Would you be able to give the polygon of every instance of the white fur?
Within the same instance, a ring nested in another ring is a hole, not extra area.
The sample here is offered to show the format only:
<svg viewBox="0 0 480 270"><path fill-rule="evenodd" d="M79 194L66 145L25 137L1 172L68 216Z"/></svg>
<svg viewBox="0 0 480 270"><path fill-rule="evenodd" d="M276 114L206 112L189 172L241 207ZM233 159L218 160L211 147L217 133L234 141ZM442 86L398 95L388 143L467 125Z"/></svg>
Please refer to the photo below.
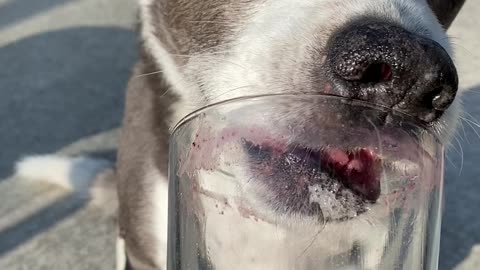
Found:
<svg viewBox="0 0 480 270"><path fill-rule="evenodd" d="M168 226L168 181L160 173L151 159L145 166L148 167L142 170L146 172L145 181L154 185L151 188L151 194L145 194L144 196L151 198L152 207L150 208L152 212L150 216L154 235L153 239L150 239L153 243L158 251L157 256L153 258L155 265L159 265L163 269L167 269L167 240L168 234L167 230ZM116 263L117 270L125 269L121 267L124 266L126 262L126 249L128 249L123 238L117 237L116 252L117 256ZM128 261L135 267L139 269L149 269L151 268L142 261L137 259L133 254L129 254Z"/></svg>
<svg viewBox="0 0 480 270"><path fill-rule="evenodd" d="M33 181L42 181L57 185L67 189L82 192L87 192L90 186L98 174L110 167L110 163L106 161L83 157L76 157L76 158L53 155L39 155L24 158L17 163L15 175L21 179Z"/></svg>
<svg viewBox="0 0 480 270"><path fill-rule="evenodd" d="M55 185L89 199L92 204L100 206L111 214L116 210L118 205L114 179L113 178L112 164L105 160L97 159L86 157L71 157L56 155L37 155L23 158L16 165L15 172L15 176L21 181L41 182Z"/></svg>
<svg viewBox="0 0 480 270"><path fill-rule="evenodd" d="M125 240L122 238L118 236L117 235L116 242L116 257L115 270L125 270L126 265L127 261L125 249Z"/></svg>
<svg viewBox="0 0 480 270"><path fill-rule="evenodd" d="M148 182L156 184L152 188L152 194L150 195L153 200L153 211L152 215L153 219L153 227L155 231L155 236L158 237L156 240L158 244L159 254L158 261L162 268L160 269L166 269L167 257L167 238L168 234L167 230L168 226L168 181L165 177L161 175L156 166L154 164L152 159L149 165L148 163L148 170L144 170L149 173L145 177L152 178Z"/></svg>

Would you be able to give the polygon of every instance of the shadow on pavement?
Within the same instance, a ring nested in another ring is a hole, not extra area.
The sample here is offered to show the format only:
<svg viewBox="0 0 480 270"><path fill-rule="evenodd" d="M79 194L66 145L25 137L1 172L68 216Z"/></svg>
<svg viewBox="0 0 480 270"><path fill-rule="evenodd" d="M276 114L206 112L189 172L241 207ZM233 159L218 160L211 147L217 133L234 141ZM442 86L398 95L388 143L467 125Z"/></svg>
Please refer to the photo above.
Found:
<svg viewBox="0 0 480 270"><path fill-rule="evenodd" d="M453 269L461 263L470 253L473 246L480 244L480 217L479 213L480 205L480 138L474 130L475 128L480 135L480 128L475 126L474 122L478 123L480 118L480 86L476 86L464 95L464 101L467 114L465 116L468 120L463 120L463 129L461 126L458 135L458 139L463 151L463 168L461 165L461 154L460 147L455 139L453 148L448 151L447 156L450 161L446 161L447 168L445 178L445 204L443 218L440 259L440 270L448 270Z"/></svg>
<svg viewBox="0 0 480 270"><path fill-rule="evenodd" d="M78 198L74 195L67 195L42 209L38 211L34 214L15 224L1 231L0 232L0 257L31 239L37 235L47 230L78 211L86 205L86 201Z"/></svg>
<svg viewBox="0 0 480 270"><path fill-rule="evenodd" d="M86 136L98 133L118 126L122 117L124 93L129 75L136 56L136 35L132 32L124 29L103 27L83 27L45 33L23 39L0 49L0 94L0 140L2 152L0 156L0 179L11 174L14 162L24 155L53 152L66 145Z"/></svg>

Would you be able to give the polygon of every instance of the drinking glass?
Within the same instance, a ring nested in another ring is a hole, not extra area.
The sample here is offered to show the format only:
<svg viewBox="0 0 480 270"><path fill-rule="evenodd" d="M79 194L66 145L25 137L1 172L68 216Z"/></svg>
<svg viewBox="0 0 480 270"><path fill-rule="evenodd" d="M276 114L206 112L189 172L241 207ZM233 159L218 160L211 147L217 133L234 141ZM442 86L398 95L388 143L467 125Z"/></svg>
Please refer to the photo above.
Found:
<svg viewBox="0 0 480 270"><path fill-rule="evenodd" d="M272 270L407 269L437 269L438 262L443 178L443 146L426 125L401 112L360 101L325 95L302 95L280 94L233 99L205 107L187 116L175 128L170 139L169 168L168 270Z"/></svg>

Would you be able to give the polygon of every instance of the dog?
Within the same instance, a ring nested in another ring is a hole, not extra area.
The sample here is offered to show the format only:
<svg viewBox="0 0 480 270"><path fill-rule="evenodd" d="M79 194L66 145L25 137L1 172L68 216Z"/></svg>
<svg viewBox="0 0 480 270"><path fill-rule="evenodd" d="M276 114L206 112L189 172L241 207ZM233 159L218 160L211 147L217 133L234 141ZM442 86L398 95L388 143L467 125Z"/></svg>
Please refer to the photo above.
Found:
<svg viewBox="0 0 480 270"><path fill-rule="evenodd" d="M118 196L118 217L119 229L117 269L166 269L167 255L168 183L167 179L169 139L172 128L186 115L207 105L234 98L258 95L289 93L298 94L327 94L374 103L404 112L425 123L445 144L449 143L462 111L456 70L452 58L452 49L445 31L449 28L465 1L458 0L182 0L139 0L139 32L141 44L138 58L128 85L115 177ZM301 123L307 122L303 114L292 112L291 118ZM322 115L320 108L307 108L311 113ZM291 269L272 264L267 269ZM239 269L256 269L243 264ZM254 253L267 248L259 246ZM218 269L226 268L219 261Z"/></svg>

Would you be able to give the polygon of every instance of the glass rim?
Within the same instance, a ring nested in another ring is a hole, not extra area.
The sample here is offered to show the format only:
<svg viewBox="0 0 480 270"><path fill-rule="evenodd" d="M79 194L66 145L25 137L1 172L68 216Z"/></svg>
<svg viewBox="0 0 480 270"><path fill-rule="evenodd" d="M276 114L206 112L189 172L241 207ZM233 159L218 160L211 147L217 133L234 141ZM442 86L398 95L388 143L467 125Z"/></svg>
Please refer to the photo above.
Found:
<svg viewBox="0 0 480 270"><path fill-rule="evenodd" d="M333 94L315 93L273 93L269 94L249 95L227 99L205 105L187 114L178 121L171 130L171 137L173 137L178 130L192 120L207 111L217 107L239 102L253 100L257 100L280 97L291 97L295 98L306 97L313 97L347 101L349 106L361 106L380 111L391 111L406 118L410 124L412 124L422 129L435 139L438 143L442 144L437 134L431 131L428 124L422 122L409 114L396 109L390 108L386 106L358 99L345 97Z"/></svg>

